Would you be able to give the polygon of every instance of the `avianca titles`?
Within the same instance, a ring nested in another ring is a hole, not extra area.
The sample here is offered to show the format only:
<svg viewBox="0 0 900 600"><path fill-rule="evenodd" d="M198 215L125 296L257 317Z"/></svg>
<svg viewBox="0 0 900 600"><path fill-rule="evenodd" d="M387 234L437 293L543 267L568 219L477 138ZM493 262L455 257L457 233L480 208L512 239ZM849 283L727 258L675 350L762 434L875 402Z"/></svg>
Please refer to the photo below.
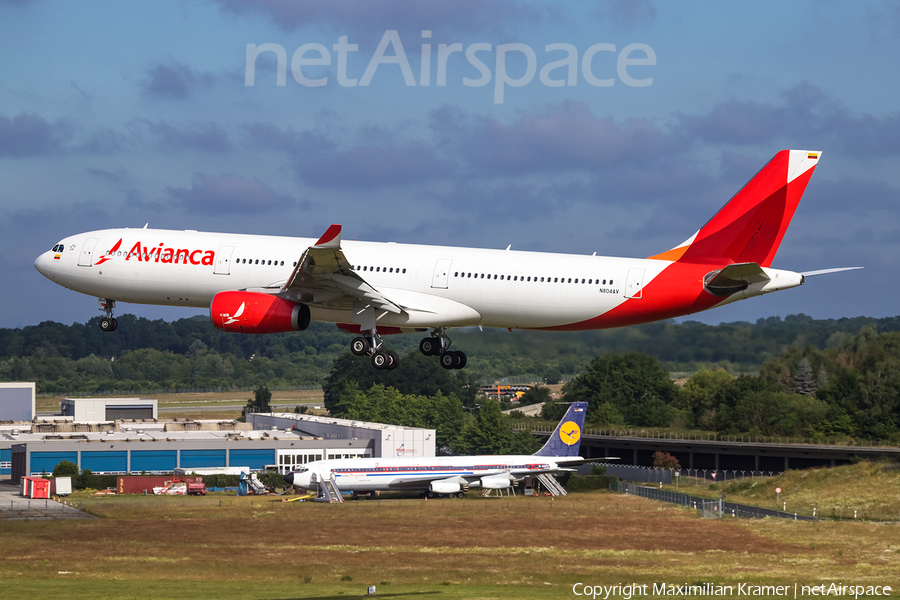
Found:
<svg viewBox="0 0 900 600"><path fill-rule="evenodd" d="M286 482L308 490L326 490L330 493L399 490L416 490L425 492L429 496L463 496L470 486L488 489L507 489L527 475L573 471L573 467L589 461L578 456L587 402L574 402L569 408L544 446L533 455L497 455L418 458L357 458L314 461L285 476Z"/></svg>
<svg viewBox="0 0 900 600"><path fill-rule="evenodd" d="M445 368L461 368L467 362L464 352L451 350L448 328L474 326L571 331L619 327L687 315L751 297L803 285L805 277L847 269L837 269L800 273L770 267L801 197L822 155L818 151L782 150L695 234L673 249L644 259L350 241L342 241L340 225L332 225L319 239L144 229L101 230L70 236L36 259L35 268L47 278L71 290L98 297L105 315L99 323L103 330L115 330L114 308L117 302L208 307L215 327L228 332L258 334L304 330L311 321L333 322L344 331L358 334L351 342L352 353L369 357L376 368L394 369L400 362L395 352L383 349L382 335L415 331L430 332L420 343L421 353L437 356Z"/></svg>

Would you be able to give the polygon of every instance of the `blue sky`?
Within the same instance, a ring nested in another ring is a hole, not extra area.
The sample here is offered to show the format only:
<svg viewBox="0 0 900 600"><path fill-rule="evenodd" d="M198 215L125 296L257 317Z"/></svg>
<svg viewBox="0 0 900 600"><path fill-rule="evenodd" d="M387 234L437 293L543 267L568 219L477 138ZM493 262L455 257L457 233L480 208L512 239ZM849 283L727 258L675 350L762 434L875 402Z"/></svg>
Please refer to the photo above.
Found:
<svg viewBox="0 0 900 600"><path fill-rule="evenodd" d="M228 231L316 237L332 223L342 223L347 238L645 257L673 247L697 230L780 148L820 149L825 153L772 266L800 271L858 264L866 270L812 279L802 288L747 301L698 316L709 323L803 312L818 318L895 315L900 229L897 213L900 143L896 62L900 52L900 8L890 2L661 3L652 0L555 3L502 0L288 1L278 0L221 0L78 3L48 0L0 0L0 275L4 279L0 327L24 326L47 320L81 322L96 314L96 300L58 288L33 270L33 259L69 233L124 226ZM285 85L278 86L276 53L263 51L254 62L255 84L246 86L248 45L276 44L285 50ZM153 318L176 318L203 311L124 305L119 308ZM441 45L462 50L445 56L445 83L438 86L438 53ZM355 46L342 68L335 45L344 37ZM541 73L570 54L577 53L572 73L566 65ZM428 85L423 85L423 45L430 47ZM582 58L594 48L587 73ZM528 51L535 57L530 77Z"/></svg>

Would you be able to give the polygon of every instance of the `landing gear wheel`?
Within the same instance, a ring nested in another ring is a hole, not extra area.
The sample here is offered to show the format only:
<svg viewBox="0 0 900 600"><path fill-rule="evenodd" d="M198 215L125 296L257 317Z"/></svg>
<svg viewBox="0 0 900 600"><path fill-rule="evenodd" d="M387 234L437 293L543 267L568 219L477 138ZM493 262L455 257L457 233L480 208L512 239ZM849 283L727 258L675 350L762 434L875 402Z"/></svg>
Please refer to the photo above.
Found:
<svg viewBox="0 0 900 600"><path fill-rule="evenodd" d="M359 356L363 356L367 354L370 347L368 340L362 336L353 338L350 345L351 351L354 355Z"/></svg>
<svg viewBox="0 0 900 600"><path fill-rule="evenodd" d="M420 352L424 355L429 356L438 354L441 346L439 338L429 337L421 340L419 346Z"/></svg>
<svg viewBox="0 0 900 600"><path fill-rule="evenodd" d="M433 498L435 497L435 493L434 492L429 490L429 491L426 492L426 497L429 498Z"/></svg>
<svg viewBox="0 0 900 600"><path fill-rule="evenodd" d="M461 491L456 494L456 496L457 498L462 499L465 497L465 493Z"/></svg>
<svg viewBox="0 0 900 600"><path fill-rule="evenodd" d="M440 356L439 361L442 367L449 370L454 369L457 361L454 352L446 352Z"/></svg>
<svg viewBox="0 0 900 600"><path fill-rule="evenodd" d="M386 352L382 351L376 351L372 356L371 361L374 368L381 370L389 367L391 360L389 356Z"/></svg>
<svg viewBox="0 0 900 600"><path fill-rule="evenodd" d="M466 365L467 361L466 355L460 351L449 351L441 355L440 360L441 366L447 369L461 369Z"/></svg>
<svg viewBox="0 0 900 600"><path fill-rule="evenodd" d="M386 367L389 370L393 370L399 366L399 355L394 351L386 351L386 355L387 354L391 360L390 365Z"/></svg>
<svg viewBox="0 0 900 600"><path fill-rule="evenodd" d="M105 316L100 319L100 329L105 332L114 331L117 329L118 324L116 320L113 316L116 304L114 300L103 298L98 298L98 302L101 310Z"/></svg>

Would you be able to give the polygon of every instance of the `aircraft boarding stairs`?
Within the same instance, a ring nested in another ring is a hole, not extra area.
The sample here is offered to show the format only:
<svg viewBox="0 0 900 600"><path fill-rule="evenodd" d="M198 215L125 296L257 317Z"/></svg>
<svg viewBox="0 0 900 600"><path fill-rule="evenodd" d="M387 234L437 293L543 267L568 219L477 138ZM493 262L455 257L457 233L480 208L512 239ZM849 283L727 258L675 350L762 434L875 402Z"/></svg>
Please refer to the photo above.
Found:
<svg viewBox="0 0 900 600"><path fill-rule="evenodd" d="M344 501L342 494L337 485L333 473L329 479L313 474L311 478L311 483L318 483L318 489L317 496L314 500L318 502L327 502L331 503Z"/></svg>
<svg viewBox="0 0 900 600"><path fill-rule="evenodd" d="M549 473L541 473L536 475L536 479L540 482L549 493L554 496L566 496L567 492L565 489L553 475Z"/></svg>
<svg viewBox="0 0 900 600"><path fill-rule="evenodd" d="M258 480L256 473L242 473L239 485L239 490L238 495L242 496L253 495L262 495L267 493L267 490L264 484Z"/></svg>
<svg viewBox="0 0 900 600"><path fill-rule="evenodd" d="M256 478L255 472L247 482L255 495L264 495L267 491L265 485Z"/></svg>

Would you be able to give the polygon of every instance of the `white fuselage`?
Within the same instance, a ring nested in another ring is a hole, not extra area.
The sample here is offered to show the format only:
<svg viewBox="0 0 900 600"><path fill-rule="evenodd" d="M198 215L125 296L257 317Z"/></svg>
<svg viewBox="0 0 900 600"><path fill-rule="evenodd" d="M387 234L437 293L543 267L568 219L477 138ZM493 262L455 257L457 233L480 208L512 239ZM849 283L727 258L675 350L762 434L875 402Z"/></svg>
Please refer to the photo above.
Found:
<svg viewBox="0 0 900 600"><path fill-rule="evenodd" d="M669 260L624 258L368 242L344 241L340 248L359 276L386 297L411 310L378 315L378 326L416 328L485 325L490 327L595 329L649 321L691 313L742 298L801 284L798 275L748 289L727 299L707 297L702 304L695 300L704 294L702 276L715 265L696 265L684 274L661 279L652 300L641 292L672 264ZM306 249L316 243L316 239L203 232L142 229L116 229L90 232L68 237L57 246L64 250L45 252L34 262L37 269L52 281L77 292L122 302L208 308L214 296L221 291L264 288L275 291L287 280ZM310 303L311 320L354 324L353 312ZM613 312L607 320L601 317L628 301L632 305Z"/></svg>
<svg viewBox="0 0 900 600"><path fill-rule="evenodd" d="M470 485L478 487L481 479L509 475L517 479L529 474L559 470L556 460L571 460L573 457L553 457L526 455L506 455L502 456L479 456L439 457L415 459L397 458L360 458L325 460L308 463L293 473L292 484L307 489L315 489L318 484L311 482L314 473L318 480L333 478L338 488L343 492L354 492L427 489L430 482L437 480L451 480L458 477L471 481Z"/></svg>

